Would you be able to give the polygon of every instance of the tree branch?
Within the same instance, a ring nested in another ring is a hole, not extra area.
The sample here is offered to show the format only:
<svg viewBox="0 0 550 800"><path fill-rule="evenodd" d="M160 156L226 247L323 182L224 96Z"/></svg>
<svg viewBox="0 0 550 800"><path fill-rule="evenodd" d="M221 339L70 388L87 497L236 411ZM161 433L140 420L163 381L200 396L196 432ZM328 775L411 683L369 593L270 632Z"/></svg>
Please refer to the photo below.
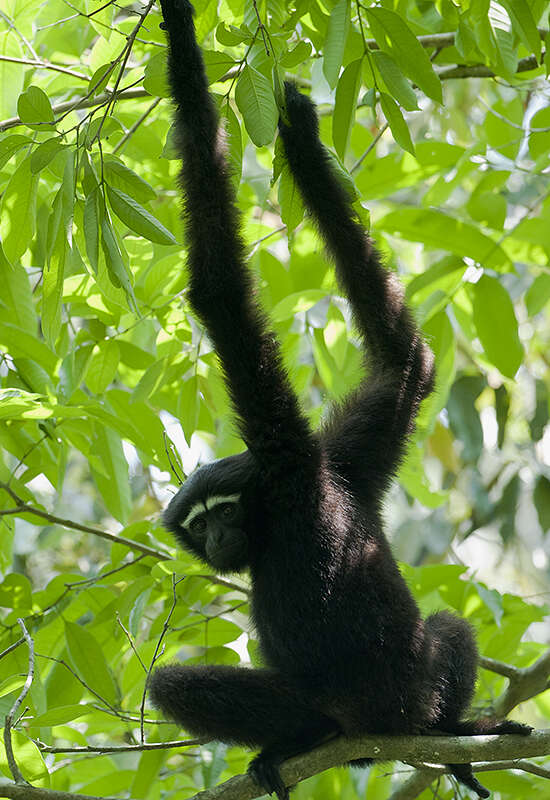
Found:
<svg viewBox="0 0 550 800"><path fill-rule="evenodd" d="M494 703L494 711L496 716L501 717L505 716L519 704L535 696L548 688L548 684L550 672L550 650L549 650L533 664L526 668L510 668L514 671L507 675L509 682L507 689ZM480 659L481 667L492 669L500 674L505 674L486 664L487 659Z"/></svg>
<svg viewBox="0 0 550 800"><path fill-rule="evenodd" d="M415 769L410 778L402 783L390 796L388 800L414 800L432 783L434 779L445 774L449 774L447 767L422 764L411 764ZM536 775L543 778L550 779L550 769L523 759L514 759L510 760L480 762L472 764L474 773L513 769Z"/></svg>
<svg viewBox="0 0 550 800"><path fill-rule="evenodd" d="M488 762L481 762L475 765L475 772L483 772L504 769L514 769L533 774L546 779L550 779L550 769L538 764L533 763L522 759L515 759L515 760Z"/></svg>
<svg viewBox="0 0 550 800"><path fill-rule="evenodd" d="M474 77L483 78L498 76L488 67L484 65L458 65L456 66L442 68L436 71L440 80ZM535 69L544 63L545 53L541 53L540 64L534 55L526 57L518 61L515 75Z"/></svg>
<svg viewBox="0 0 550 800"><path fill-rule="evenodd" d="M110 104L116 99L117 102L122 100L148 97L152 97L144 88L133 88L118 92L114 98L112 92L103 93L94 97L84 97L80 101L76 100L67 101L51 106L56 117L69 111L103 105ZM481 78L494 78L497 74L485 65L457 65L438 69L437 74L441 80L476 77ZM546 54L542 53L540 65L534 55L521 59L518 63L516 74L535 69L543 63ZM23 124L19 116L0 121L0 132ZM422 37L418 37L420 42L424 38L431 41L427 43L423 46L436 46L432 40L436 39L437 35ZM219 81L232 78L230 72ZM378 45L372 39L372 49L377 49ZM443 37L448 37L452 34L439 34Z"/></svg>
<svg viewBox="0 0 550 800"><path fill-rule="evenodd" d="M494 735L469 737L401 736L371 736L352 739L341 737L324 744L312 751L288 760L281 767L282 778L287 785L293 785L315 774L358 758L374 758L381 761L427 762L431 765L414 775L392 795L391 800L412 800L438 775L443 773L443 768L434 765L438 763L468 763L484 760L475 770L482 771L507 768L519 769L544 777L550 777L550 770L525 761L526 757L542 756L550 753L550 730L534 731L530 736ZM196 794L191 800L253 800L264 793L249 775L236 776L213 788ZM98 800L93 797L12 784L0 784L0 796L14 800Z"/></svg>
<svg viewBox="0 0 550 800"><path fill-rule="evenodd" d="M52 524L95 535L108 541L124 545L131 549L153 557L157 560L162 561L169 560L171 556L163 552L126 538L103 530L58 517L26 503L20 498L8 484L0 481L0 488L4 489L18 505L14 508L0 511L0 516L30 514L41 518Z"/></svg>
<svg viewBox="0 0 550 800"><path fill-rule="evenodd" d="M12 800L120 800L120 798L109 798L78 794L35 787L12 784L0 783L0 797L9 798ZM130 797L126 800L132 800Z"/></svg>
<svg viewBox="0 0 550 800"><path fill-rule="evenodd" d="M435 778L442 774L442 770L434 768L428 769L419 767L411 776L408 780L405 781L390 795L389 800L413 800L419 796L424 790L428 788Z"/></svg>
<svg viewBox="0 0 550 800"><path fill-rule="evenodd" d="M105 92L94 97L84 97L80 99L65 101L52 106L52 109L56 118L61 115L69 111L105 105L113 100L113 92ZM152 97L144 88L138 87L136 88L122 90L117 93L116 101L140 98ZM19 116L0 121L0 132L23 124Z"/></svg>
<svg viewBox="0 0 550 800"><path fill-rule="evenodd" d="M289 760L282 765L281 772L285 784L290 786L332 767L341 765L356 758L374 758L380 761L403 760L407 762L452 763L469 763L481 760L492 762L514 762L515 769L518 758L546 755L550 752L550 730L534 732L529 736L496 735L465 737L402 736L371 736L354 739L339 738ZM263 793L250 776L241 774L215 787L197 794L189 800L253 800ZM418 795L441 770L435 767L413 775L405 785L416 785L416 793L393 793L391 800L408 800Z"/></svg>
<svg viewBox="0 0 550 800"><path fill-rule="evenodd" d="M510 679L515 679L518 675L520 671L519 668L513 666L484 656L479 656L478 661L480 667Z"/></svg>

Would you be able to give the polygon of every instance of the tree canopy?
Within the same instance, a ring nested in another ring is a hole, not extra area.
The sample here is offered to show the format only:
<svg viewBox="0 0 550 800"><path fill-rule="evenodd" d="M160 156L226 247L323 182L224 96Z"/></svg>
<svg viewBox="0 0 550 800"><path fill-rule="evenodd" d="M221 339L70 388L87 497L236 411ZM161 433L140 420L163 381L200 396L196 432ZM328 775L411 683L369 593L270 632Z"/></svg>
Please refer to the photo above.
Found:
<svg viewBox="0 0 550 800"><path fill-rule="evenodd" d="M88 0L3 0L0 16L0 716L5 723L0 755L0 797L46 800L190 797L206 787L204 798L255 798L260 790L245 776L223 781L246 770L246 751L190 739L148 707L144 687L153 664L176 657L190 663L258 664L255 635L249 624L247 577L220 578L179 550L160 522L160 512L181 480L200 463L242 450L215 354L186 302L185 250L166 72L166 44L155 2L128 5ZM293 78L318 103L322 136L362 218L406 288L407 297L437 358L437 392L423 405L420 422L385 509L394 549L423 613L447 607L470 619L476 630L482 659L475 709L509 714L543 730L550 712L548 630L550 495L550 188L548 0L356 0L197 0L195 23L226 136L251 269L280 339L295 388L313 424L357 383L362 361L348 308L286 167L276 135L282 81ZM450 782L441 763L473 761L495 798L520 800L547 789L550 731L522 740L397 737L330 743L287 764L283 773L300 798L447 798L467 795ZM387 761L364 770L327 769L362 754Z"/></svg>

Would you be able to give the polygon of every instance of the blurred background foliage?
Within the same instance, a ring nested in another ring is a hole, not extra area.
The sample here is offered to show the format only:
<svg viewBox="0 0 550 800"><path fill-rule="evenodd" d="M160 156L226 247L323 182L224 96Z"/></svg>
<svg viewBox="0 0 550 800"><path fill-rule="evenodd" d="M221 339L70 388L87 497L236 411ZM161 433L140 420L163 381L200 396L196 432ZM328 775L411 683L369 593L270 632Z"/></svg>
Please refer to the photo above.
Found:
<svg viewBox="0 0 550 800"><path fill-rule="evenodd" d="M177 474L189 474L197 464L241 450L215 355L187 305L176 161L165 72L166 48L157 6L80 0L3 0L0 17L0 656L0 718L10 710L26 678L28 654L24 645L4 653L22 635L16 618L23 617L37 650L35 679L11 738L19 768L36 785L89 794L141 798L183 797L245 768L246 752L216 745L180 750L95 754L65 749L168 741L183 735L142 705L145 675L158 656L199 662L256 663L255 636L248 623L245 579L221 581L180 552L160 524L159 513L177 487ZM269 309L297 392L314 423L359 380L361 358L347 304L338 293L331 266L304 212L275 139L281 81L291 76L318 102L322 136L387 261L403 279L408 299L437 357L438 390L422 409L419 426L386 507L393 546L424 612L447 606L468 617L477 629L482 655L524 668L546 650L550 508L550 223L550 117L546 54L549 3L544 0L384 0L376 5L327 0L199 1L195 20L225 130L252 268L262 299ZM333 770L299 785L294 797L387 798L411 772L385 765L366 770ZM483 776L496 798L526 798L543 785L540 777L516 771ZM507 679L482 669L476 707L490 708L502 694ZM545 728L550 698L543 692L514 714ZM438 798L468 795L442 779ZM12 776L1 744L0 772Z"/></svg>

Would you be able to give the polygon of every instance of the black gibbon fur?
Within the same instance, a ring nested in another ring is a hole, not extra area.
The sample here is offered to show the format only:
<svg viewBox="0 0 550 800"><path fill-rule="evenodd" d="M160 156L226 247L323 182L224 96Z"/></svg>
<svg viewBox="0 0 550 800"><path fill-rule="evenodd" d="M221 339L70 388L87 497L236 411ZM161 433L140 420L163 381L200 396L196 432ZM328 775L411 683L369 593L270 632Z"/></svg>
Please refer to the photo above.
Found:
<svg viewBox="0 0 550 800"><path fill-rule="evenodd" d="M189 298L218 353L247 452L201 468L186 481L165 512L164 522L181 544L219 571L249 570L252 581L252 612L266 669L173 665L160 668L151 676L151 701L193 734L262 749L249 768L262 787L284 800L289 796L278 771L281 762L333 735L422 733L435 730L453 734L528 733L530 729L513 722L463 721L475 684L477 649L468 623L444 611L423 619L392 555L381 524L381 500L400 462L421 400L431 392L434 382L433 357L415 325L395 276L382 267L378 254L356 218L347 193L333 171L319 136L315 106L291 84L286 84L286 116L278 126L288 163L307 207L335 261L338 280L353 309L356 326L363 340L368 376L319 431L312 433L283 368L279 345L257 301L238 229L239 218L200 50L195 40L192 7L187 0L160 0L169 41L169 74L176 107L176 127L181 157L190 279ZM451 765L452 774L484 798L490 794L473 776L470 765Z"/></svg>

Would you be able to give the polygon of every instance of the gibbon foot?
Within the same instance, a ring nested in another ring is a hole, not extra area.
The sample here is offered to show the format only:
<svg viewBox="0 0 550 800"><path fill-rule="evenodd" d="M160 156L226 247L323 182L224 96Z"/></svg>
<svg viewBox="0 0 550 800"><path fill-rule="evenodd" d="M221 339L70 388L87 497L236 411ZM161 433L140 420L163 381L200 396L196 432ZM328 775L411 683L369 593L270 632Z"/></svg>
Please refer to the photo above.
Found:
<svg viewBox="0 0 550 800"><path fill-rule="evenodd" d="M280 773L280 765L282 762L272 756L264 755L261 753L250 762L247 772L255 781L259 786L269 794L276 794L278 800L289 800L291 787L286 787Z"/></svg>
<svg viewBox="0 0 550 800"><path fill-rule="evenodd" d="M527 736L531 734L534 729L533 727L513 720L503 720L493 725L485 732L489 734L507 734Z"/></svg>
<svg viewBox="0 0 550 800"><path fill-rule="evenodd" d="M471 764L453 764L448 766L451 768L451 773L461 783L474 791L481 798L486 798L490 797L490 791L479 782L472 772Z"/></svg>

